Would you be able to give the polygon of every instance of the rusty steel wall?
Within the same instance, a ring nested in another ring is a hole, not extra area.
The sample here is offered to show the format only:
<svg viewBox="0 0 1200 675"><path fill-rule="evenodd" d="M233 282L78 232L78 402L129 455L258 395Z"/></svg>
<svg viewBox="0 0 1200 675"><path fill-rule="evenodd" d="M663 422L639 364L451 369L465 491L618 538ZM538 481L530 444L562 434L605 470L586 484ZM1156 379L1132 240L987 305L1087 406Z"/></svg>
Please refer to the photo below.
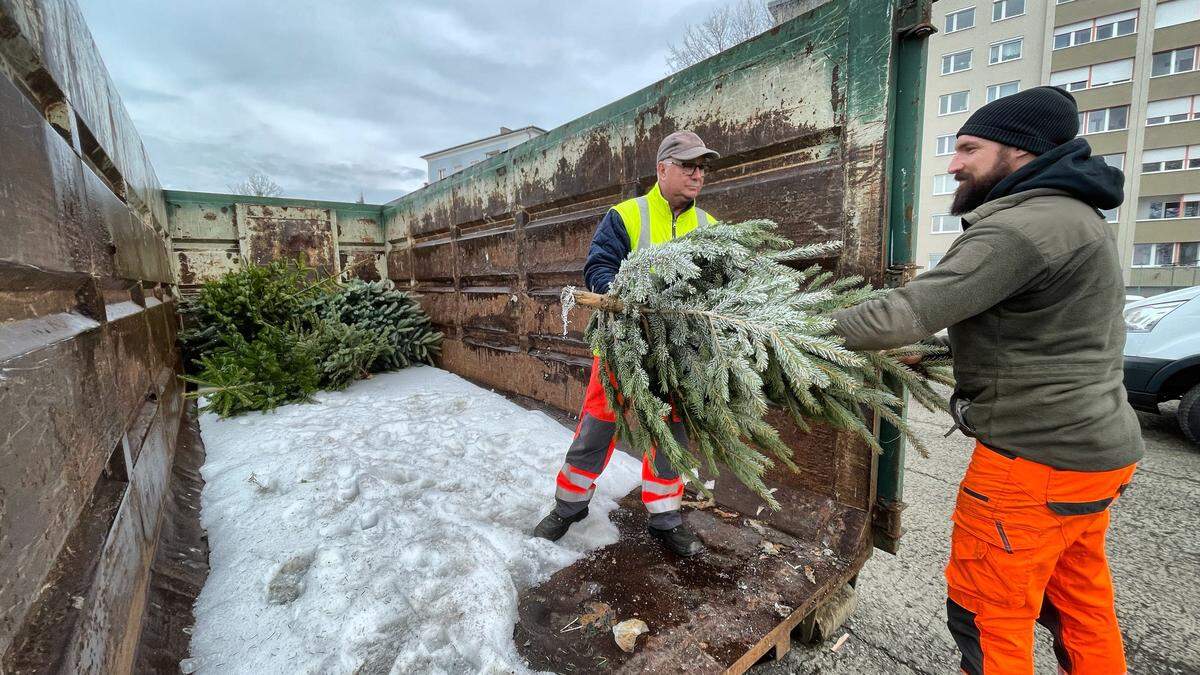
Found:
<svg viewBox="0 0 1200 675"><path fill-rule="evenodd" d="M167 190L165 195L172 246L172 260L182 293L189 293L203 283L236 269L247 259L259 264L282 259L295 259L299 254L312 266L327 274L347 270L358 279L375 280L386 278L386 240L383 233L382 207L378 205L218 194Z"/></svg>
<svg viewBox="0 0 1200 675"><path fill-rule="evenodd" d="M569 333L563 337L558 297L564 285L582 285L582 267L594 229L605 211L617 202L645 192L654 182L655 152L662 137L677 129L692 129L721 154L698 201L719 219L772 218L789 238L800 243L840 240L846 243L840 256L822 262L840 274L860 274L880 283L884 265L883 234L888 174L887 151L894 3L877 0L832 0L814 11L515 148L390 203L383 209L389 245L388 274L400 286L416 289L437 326L445 332L443 367L499 389L528 396L572 412L579 410L590 363L590 352L581 337L588 313L580 307L571 312ZM802 487L838 503L868 510L873 499L874 458L862 443L826 434L803 435L784 429L806 471Z"/></svg>
<svg viewBox="0 0 1200 675"><path fill-rule="evenodd" d="M0 531L0 671L128 672L132 660L181 411L173 272L162 192L140 141L73 0L0 0L0 253Z"/></svg>

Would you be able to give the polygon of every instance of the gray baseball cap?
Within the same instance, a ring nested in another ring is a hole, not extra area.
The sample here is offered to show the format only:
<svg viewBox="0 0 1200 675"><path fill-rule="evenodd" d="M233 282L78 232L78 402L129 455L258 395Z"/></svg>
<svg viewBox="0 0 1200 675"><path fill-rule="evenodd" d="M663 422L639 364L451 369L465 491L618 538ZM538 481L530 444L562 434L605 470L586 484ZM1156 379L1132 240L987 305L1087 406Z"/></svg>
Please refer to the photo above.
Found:
<svg viewBox="0 0 1200 675"><path fill-rule="evenodd" d="M719 153L706 147L698 135L690 131L676 131L665 137L659 147L656 161L661 162L669 158L685 161L692 160L702 157L707 157L711 159L716 159L720 157Z"/></svg>

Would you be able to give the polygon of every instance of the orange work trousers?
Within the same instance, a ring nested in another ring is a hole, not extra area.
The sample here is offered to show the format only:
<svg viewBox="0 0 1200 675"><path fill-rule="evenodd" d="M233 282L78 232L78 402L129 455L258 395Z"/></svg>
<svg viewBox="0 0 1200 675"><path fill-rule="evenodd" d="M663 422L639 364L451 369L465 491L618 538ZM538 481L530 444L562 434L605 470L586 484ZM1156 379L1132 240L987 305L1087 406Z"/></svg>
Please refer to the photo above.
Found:
<svg viewBox="0 0 1200 675"><path fill-rule="evenodd" d="M1105 536L1109 521L1109 507L1129 484L1135 465L1109 471L1087 472L1059 470L977 444L959 491L954 513L950 560L945 572L948 590L947 611L949 628L962 655L961 669L970 675L1033 675L1034 622L1040 623L1053 633L1055 654L1063 672L1095 675L1126 673L1123 645L1115 613L1112 582L1105 553Z"/></svg>

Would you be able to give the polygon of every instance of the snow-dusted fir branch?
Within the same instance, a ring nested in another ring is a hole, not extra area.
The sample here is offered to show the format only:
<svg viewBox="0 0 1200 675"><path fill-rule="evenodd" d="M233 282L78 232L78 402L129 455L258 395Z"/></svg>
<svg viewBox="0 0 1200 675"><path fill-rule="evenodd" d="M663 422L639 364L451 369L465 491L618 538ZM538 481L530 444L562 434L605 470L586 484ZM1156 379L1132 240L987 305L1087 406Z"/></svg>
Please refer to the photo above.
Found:
<svg viewBox="0 0 1200 675"><path fill-rule="evenodd" d="M895 424L924 453L924 447L901 416L903 402L884 381L886 376L907 386L918 403L935 408L945 404L928 382L951 382L945 349L918 345L885 353L848 351L834 332L833 312L879 296L886 291L869 287L858 277L837 278L816 266L798 270L788 264L834 255L841 246L836 242L797 247L778 233L770 220L704 227L660 246L640 249L625 260L605 297L564 288L564 317L575 300L595 309L584 336L620 384L620 397L607 377L599 378L617 415L618 433L639 450L665 452L679 472L692 475L702 464L713 474L725 468L774 507L778 506L761 477L777 460L793 468L792 452L763 418L771 408L782 408L804 430L815 420L856 434L877 451L881 449L871 427L871 414ZM674 413L687 428L691 449L678 445L665 419ZM918 353L926 358L919 372L898 359Z"/></svg>

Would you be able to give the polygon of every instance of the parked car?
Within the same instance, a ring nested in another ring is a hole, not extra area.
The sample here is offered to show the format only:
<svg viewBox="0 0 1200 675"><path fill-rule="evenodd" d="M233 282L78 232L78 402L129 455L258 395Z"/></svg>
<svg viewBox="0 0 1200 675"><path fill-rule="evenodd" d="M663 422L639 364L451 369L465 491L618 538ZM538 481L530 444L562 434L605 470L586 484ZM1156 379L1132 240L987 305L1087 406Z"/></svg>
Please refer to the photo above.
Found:
<svg viewBox="0 0 1200 675"><path fill-rule="evenodd" d="M1144 296L1130 294L1126 294L1125 299L1125 306L1128 306L1134 302L1139 301L1144 299Z"/></svg>
<svg viewBox="0 0 1200 675"><path fill-rule="evenodd" d="M1179 399L1180 403L1177 414L1184 436L1200 446L1200 285L1158 295L1128 304L1124 310L1127 338L1124 354L1124 379L1130 403L1136 409L1157 414L1159 403Z"/></svg>

